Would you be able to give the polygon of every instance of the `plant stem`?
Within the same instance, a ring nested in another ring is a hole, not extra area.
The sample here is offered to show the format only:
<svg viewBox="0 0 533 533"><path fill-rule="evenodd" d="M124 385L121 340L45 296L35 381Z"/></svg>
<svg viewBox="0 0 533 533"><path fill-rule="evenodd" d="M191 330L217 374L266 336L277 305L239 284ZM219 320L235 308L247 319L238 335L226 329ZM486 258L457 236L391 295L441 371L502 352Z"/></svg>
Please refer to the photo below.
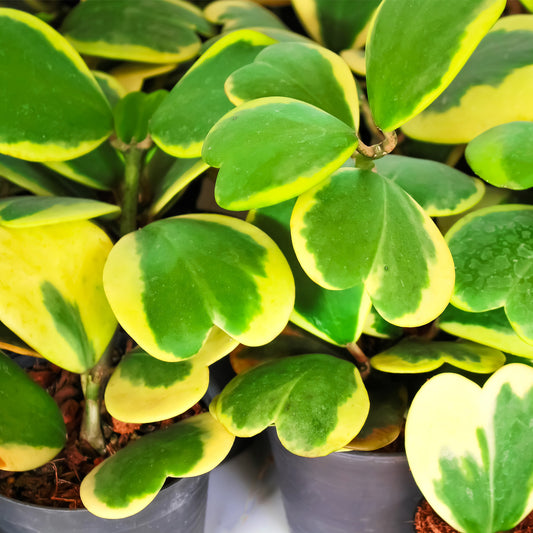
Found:
<svg viewBox="0 0 533 533"><path fill-rule="evenodd" d="M384 139L380 143L374 144L370 146L365 145L360 139L357 147L357 152L371 159L378 159L391 152L396 148L397 140L396 131L390 132L383 132Z"/></svg>
<svg viewBox="0 0 533 533"><path fill-rule="evenodd" d="M135 146L131 146L124 152L125 162L125 173L124 186L122 200L122 213L120 225L120 232L121 236L125 235L135 230L137 226L136 223L139 188L139 184L142 159L145 150L140 149Z"/></svg>
<svg viewBox="0 0 533 533"><path fill-rule="evenodd" d="M85 399L85 406L80 433L80 439L87 441L93 449L102 455L106 453L106 447L101 428L100 410L102 386L111 372L111 355L113 350L114 342L112 341L96 365L90 370L81 375L81 380L82 388Z"/></svg>
<svg viewBox="0 0 533 533"><path fill-rule="evenodd" d="M363 380L367 378L370 373L370 360L363 351L356 343L357 342L347 343L346 347L355 360L360 373Z"/></svg>

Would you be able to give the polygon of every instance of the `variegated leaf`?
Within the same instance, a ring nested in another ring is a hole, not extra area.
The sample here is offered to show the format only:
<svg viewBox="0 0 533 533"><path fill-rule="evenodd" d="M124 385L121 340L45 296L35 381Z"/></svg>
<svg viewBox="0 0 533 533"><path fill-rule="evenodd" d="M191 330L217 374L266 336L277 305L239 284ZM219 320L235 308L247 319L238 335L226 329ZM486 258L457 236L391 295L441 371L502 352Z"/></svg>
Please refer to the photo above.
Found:
<svg viewBox="0 0 533 533"><path fill-rule="evenodd" d="M459 531L466 533L493 533L510 530L533 509L533 449L530 444L531 422L533 415L533 368L520 364L511 364L503 367L491 376L483 388L457 374L441 374L426 382L417 394L410 408L407 419L405 445L410 468L417 484L430 504L445 521Z"/></svg>
<svg viewBox="0 0 533 533"><path fill-rule="evenodd" d="M108 299L120 323L139 345L151 355L165 361L177 361L189 358L201 351L214 325L238 341L250 345L260 345L268 342L281 332L287 322L294 303L294 282L289 266L279 249L269 237L257 228L241 220L221 215L184 215L179 217L158 221L125 236L113 248L104 271L104 285Z"/></svg>
<svg viewBox="0 0 533 533"><path fill-rule="evenodd" d="M313 457L326 455L343 447L359 432L367 416L369 408L368 396L358 371L352 363L323 354L306 354L281 359L263 364L235 377L211 403L210 410L223 425L236 436L249 437L258 434L271 424L275 424L281 442L290 451L298 455Z"/></svg>
<svg viewBox="0 0 533 533"><path fill-rule="evenodd" d="M454 281L454 269L451 255L441 234L428 216L401 188L377 173L365 170L343 168L322 184L298 198L291 220L291 231L296 254L308 276L321 286L331 289L346 289L363 283L376 309L387 321L399 326L413 327L427 323L438 316L448 304Z"/></svg>

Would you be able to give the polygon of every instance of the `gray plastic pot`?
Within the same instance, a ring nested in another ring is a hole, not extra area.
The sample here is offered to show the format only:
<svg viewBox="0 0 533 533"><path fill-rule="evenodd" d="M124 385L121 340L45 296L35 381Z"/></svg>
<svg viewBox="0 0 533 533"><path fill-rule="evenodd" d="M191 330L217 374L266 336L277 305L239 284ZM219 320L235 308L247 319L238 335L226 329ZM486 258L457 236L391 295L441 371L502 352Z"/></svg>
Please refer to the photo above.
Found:
<svg viewBox="0 0 533 533"><path fill-rule="evenodd" d="M400 453L341 452L318 458L304 458L288 452L280 443L274 428L269 428L268 435L272 450L283 501L289 525L293 533L413 533L413 519L417 505L422 497L411 475L405 455Z"/></svg>
<svg viewBox="0 0 533 533"><path fill-rule="evenodd" d="M108 520L97 517L85 510L56 509L27 504L0 496L0 533L143 533L147 532L170 533L204 533L204 527L207 498L208 474L191 478L182 478L164 488L147 508L133 516L118 520Z"/></svg>

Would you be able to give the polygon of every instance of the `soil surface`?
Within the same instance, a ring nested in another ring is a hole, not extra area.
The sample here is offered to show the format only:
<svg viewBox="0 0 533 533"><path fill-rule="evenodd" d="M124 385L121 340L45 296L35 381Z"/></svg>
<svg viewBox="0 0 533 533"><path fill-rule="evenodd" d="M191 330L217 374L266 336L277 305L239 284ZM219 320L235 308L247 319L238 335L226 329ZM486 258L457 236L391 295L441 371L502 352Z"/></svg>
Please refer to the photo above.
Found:
<svg viewBox="0 0 533 533"><path fill-rule="evenodd" d="M180 419L197 414L205 409L197 405L187 412L175 418L152 424L131 424L122 422L110 416L107 412L102 414L102 430L107 443L106 455L102 457L85 442L79 439L79 431L84 405L81 389L79 375L68 372L43 360L36 363L28 373L33 380L44 388L54 399L60 408L67 428L68 440L62 452L53 460L40 468L25 472L14 472L0 471L0 494L20 501L49 507L77 509L84 508L79 496L79 487L82 480L94 467L126 445L131 440L137 439L145 434L168 426Z"/></svg>
<svg viewBox="0 0 533 533"><path fill-rule="evenodd" d="M416 533L458 533L457 530L450 526L440 518L425 500L424 500L417 510L414 523ZM528 516L519 524L514 528L508 531L514 533L533 533L533 513Z"/></svg>

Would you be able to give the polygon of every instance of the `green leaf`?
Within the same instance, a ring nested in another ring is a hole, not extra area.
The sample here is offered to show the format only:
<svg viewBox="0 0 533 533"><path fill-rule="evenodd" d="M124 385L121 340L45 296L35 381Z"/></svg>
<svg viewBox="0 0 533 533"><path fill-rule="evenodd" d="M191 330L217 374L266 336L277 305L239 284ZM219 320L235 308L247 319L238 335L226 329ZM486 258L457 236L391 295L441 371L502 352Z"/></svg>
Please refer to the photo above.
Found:
<svg viewBox="0 0 533 533"><path fill-rule="evenodd" d="M86 220L104 216L117 217L120 213L120 207L93 200L61 197L46 197L20 196L0 199L0 225L15 228L47 225L70 221Z"/></svg>
<svg viewBox="0 0 533 533"><path fill-rule="evenodd" d="M38 385L31 380L17 364L0 351L0 470L15 471L21 471L30 470L41 466L54 458L63 447L66 441L66 430L61 412L52 398Z"/></svg>
<svg viewBox="0 0 533 533"><path fill-rule="evenodd" d="M168 93L166 90L158 90L149 94L141 92L133 92L126 95L123 99L118 102L113 111L115 126L115 130L118 138L126 144L139 143L146 139L148 132L148 124L152 116L164 100Z"/></svg>
<svg viewBox="0 0 533 533"><path fill-rule="evenodd" d="M115 150L109 143L103 143L94 150L82 156L66 161L43 162L47 167L71 180L91 188L101 190L110 190L118 184L124 175L124 163Z"/></svg>
<svg viewBox="0 0 533 533"><path fill-rule="evenodd" d="M523 5L531 12L533 12L533 0L520 0Z"/></svg>
<svg viewBox="0 0 533 533"><path fill-rule="evenodd" d="M35 194L47 196L52 195L63 195L67 192L58 176L42 167L41 165L29 162L23 160L0 154L0 175L9 181Z"/></svg>
<svg viewBox="0 0 533 533"><path fill-rule="evenodd" d="M185 74L153 116L150 125L150 132L155 143L163 150L177 157L200 157L205 136L217 120L234 107L228 99L224 91L224 84L227 78L232 72L246 64L250 63L261 50L276 41L262 34L248 30L242 30L227 35L219 40L206 51ZM209 91L204 90L208 87Z"/></svg>
<svg viewBox="0 0 533 533"><path fill-rule="evenodd" d="M483 312L504 307L507 316L514 330L527 342L533 344L533 326L531 322L533 307L529 294L533 285L533 206L511 205L491 207L476 211L464 217L450 229L446 236L456 267L456 282L451 302L455 306L466 311Z"/></svg>
<svg viewBox="0 0 533 533"><path fill-rule="evenodd" d="M522 190L533 186L533 152L528 150L521 150L521 145L533 136L533 122L511 122L490 129L473 139L466 148L465 156L468 163L475 172L486 181L494 186Z"/></svg>
<svg viewBox="0 0 533 533"><path fill-rule="evenodd" d="M339 345L345 345L356 341L361 334L364 322L369 311L370 302L362 284L346 290L328 290L314 283L303 270L296 256L292 245L290 231L290 219L296 199L292 199L270 207L261 208L250 213L248 220L268 234L278 245L289 263L295 280L296 294L294 309L290 318L293 323L327 341Z"/></svg>
<svg viewBox="0 0 533 533"><path fill-rule="evenodd" d="M189 158L187 159L176 159L169 169L153 183L152 202L148 210L148 214L152 217L160 215L170 208L173 202L193 180L210 167L200 158Z"/></svg>
<svg viewBox="0 0 533 533"><path fill-rule="evenodd" d="M229 98L235 105L258 98L272 96L288 97L314 105L339 119L355 130L359 127L359 111L357 90L353 76L346 64L338 55L316 45L295 42L272 44L259 53L253 62L235 71L225 83L225 89Z"/></svg>
<svg viewBox="0 0 533 533"><path fill-rule="evenodd" d="M364 43L365 32L381 0L365 0L361 1L345 0L336 0L332 2L328 0L293 0L292 4L299 18L306 30L316 41L337 52L344 49L351 48Z"/></svg>
<svg viewBox="0 0 533 533"><path fill-rule="evenodd" d="M256 3L248 0L218 0L208 4L204 10L205 17L213 24L221 25L224 33L243 29L256 28L275 28L283 30L288 30L287 26L271 11Z"/></svg>
<svg viewBox="0 0 533 533"><path fill-rule="evenodd" d="M463 173L447 165L433 161L394 155L389 155L375 161L375 165L379 173L393 181L405 190L426 212L431 217L452 215L460 213L472 207L480 201L484 193L485 188L482 182Z"/></svg>
<svg viewBox="0 0 533 533"><path fill-rule="evenodd" d="M345 447L350 450L371 451L378 450L394 442L400 435L404 426L406 412L408 404L407 389L403 386L380 377L379 379L369 379L364 383L368 392L370 401L370 411L363 427L358 435Z"/></svg>
<svg viewBox="0 0 533 533"><path fill-rule="evenodd" d="M291 222L292 238L297 257L310 278L322 286L331 289L346 289L363 283L376 309L387 321L400 326L412 327L429 322L441 313L448 303L453 288L454 270L451 256L442 236L432 221L406 193L391 181L371 171L343 168L337 172L328 180L299 198L294 209Z"/></svg>
<svg viewBox="0 0 533 533"><path fill-rule="evenodd" d="M530 423L533 416L533 368L520 364L511 364L503 367L490 377L483 388L457 374L441 374L426 382L417 394L409 410L406 427L406 449L408 461L415 480L428 502L445 521L459 531L470 533L492 533L509 530L523 519L533 508L533 450L530 444Z"/></svg>
<svg viewBox="0 0 533 533"><path fill-rule="evenodd" d="M497 125L513 121L533 120L533 107L529 96L533 90L533 16L527 15L506 16L496 23L480 44L464 67L443 94L421 114L403 126L404 133L418 139L442 143L467 143L485 131Z"/></svg>
<svg viewBox="0 0 533 533"><path fill-rule="evenodd" d="M104 141L112 131L111 109L90 71L74 49L52 28L35 17L18 10L0 8L0 48L3 52L2 68L0 72L0 100L10 104L2 106L0 113L0 152L12 156L34 161L49 161L69 159L88 153Z"/></svg>
<svg viewBox="0 0 533 533"><path fill-rule="evenodd" d="M393 339L399 337L403 334L403 328L391 324L381 317L377 311L372 306L363 327L363 332L364 334L380 338Z"/></svg>
<svg viewBox="0 0 533 533"><path fill-rule="evenodd" d="M168 477L194 477L208 472L218 465L228 454L234 442L234 436L229 433L215 420L207 412L184 420L169 427L146 435L125 447L93 469L84 479L80 488L80 495L84 505L92 513L103 518L114 519L125 518L142 510L154 499Z"/></svg>
<svg viewBox="0 0 533 533"><path fill-rule="evenodd" d="M169 63L182 62L195 57L199 52L201 44L197 33L207 36L212 35L213 29L203 16L201 11L191 3L179 0L119 0L104 2L97 0L85 0L72 9L64 21L61 30L64 35L80 53L102 57L152 63Z"/></svg>
<svg viewBox="0 0 533 533"><path fill-rule="evenodd" d="M148 423L172 418L186 411L200 401L207 389L209 382L209 372L207 364L200 358L179 362L160 361L141 350L136 350L127 354L120 362L110 379L105 391L105 403L107 411L116 419L131 423Z"/></svg>
<svg viewBox="0 0 533 533"><path fill-rule="evenodd" d="M311 105L288 98L268 97L245 103L224 116L211 130L205 141L202 156L208 164L220 168L215 189L215 199L220 206L232 210L244 210L268 206L294 197L327 178L349 158L357 146L357 139L355 131L336 118Z"/></svg>
<svg viewBox="0 0 533 533"><path fill-rule="evenodd" d="M470 342L435 341L431 342L416 338L406 338L394 346L372 357L370 361L372 367L385 372L394 373L423 373L432 371L446 363L469 372L484 373L491 373L495 371L505 363L505 355L498 350Z"/></svg>
<svg viewBox="0 0 533 533"><path fill-rule="evenodd" d="M100 228L88 221L76 221L40 226L20 228L0 227L0 277L3 282L0 286L0 321L40 354L54 363L72 372L83 372L93 367L109 343L116 327L116 320L107 302L102 285L102 274L105 260L112 246L110 239Z"/></svg>
<svg viewBox="0 0 533 533"><path fill-rule="evenodd" d="M380 6L366 48L368 98L376 124L384 131L394 130L425 109L436 99L453 80L481 40L500 16L506 4L506 0L450 0L446 2L422 0L388 0Z"/></svg>
<svg viewBox="0 0 533 533"><path fill-rule="evenodd" d="M99 71L91 71L112 109L120 99L126 96L126 90L115 77L105 72Z"/></svg>
<svg viewBox="0 0 533 533"><path fill-rule="evenodd" d="M439 328L446 332L482 344L488 345L508 353L519 355L525 357L533 358L533 345L527 343L519 337L510 324L503 308L479 313L464 311L449 305L439 319Z"/></svg>
<svg viewBox="0 0 533 533"><path fill-rule="evenodd" d="M249 437L258 434L271 424L275 423L281 443L290 451L298 455L313 457L326 455L343 447L359 432L367 416L369 408L368 396L358 371L352 363L323 354L306 354L298 356L289 357L263 364L235 377L211 403L210 410L223 425L236 436Z"/></svg>
<svg viewBox="0 0 533 533"><path fill-rule="evenodd" d="M220 215L201 215L187 215L155 222L138 231L126 235L113 248L104 271L104 285L108 299L120 323L139 345L151 355L165 361L178 361L191 357L200 351L215 325L237 341L250 345L260 345L268 342L281 332L287 322L294 303L294 282L287 262L273 241L259 229L241 220ZM224 347L223 356L233 348Z"/></svg>

